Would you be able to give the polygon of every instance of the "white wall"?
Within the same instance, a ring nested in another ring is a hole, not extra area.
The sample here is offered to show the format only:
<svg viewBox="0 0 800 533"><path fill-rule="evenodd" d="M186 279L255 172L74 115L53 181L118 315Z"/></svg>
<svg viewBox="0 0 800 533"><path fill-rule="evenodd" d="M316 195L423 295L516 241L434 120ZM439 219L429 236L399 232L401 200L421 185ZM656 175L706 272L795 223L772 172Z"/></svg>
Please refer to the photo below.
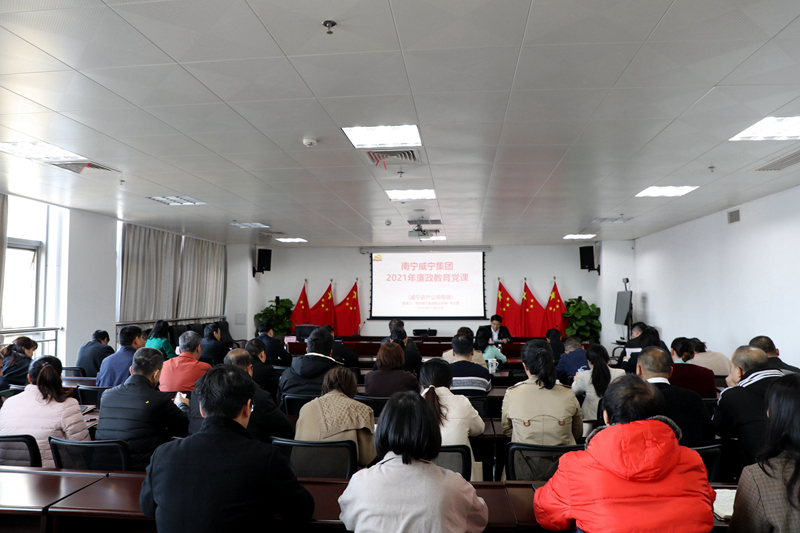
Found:
<svg viewBox="0 0 800 533"><path fill-rule="evenodd" d="M601 341L611 352L614 341L627 336L627 327L614 324L617 292L624 290L623 278L629 278L632 287L635 277L635 258L634 241L604 241L599 244L599 261L601 273L599 283L597 305L601 307L601 315L600 320L602 324ZM631 288L635 291L635 287Z"/></svg>
<svg viewBox="0 0 800 533"><path fill-rule="evenodd" d="M745 344L757 334L772 337L784 360L794 365L800 364L800 355L794 336L798 321L797 311L800 292L797 270L800 263L800 208L800 187L744 204L740 208L741 222L728 225L726 212L720 212L636 240L636 288L634 310L636 318L659 327L667 344L676 336L697 337L706 342L709 349L730 355L737 346Z"/></svg>
<svg viewBox="0 0 800 533"><path fill-rule="evenodd" d="M78 348L84 343L90 340L93 332L98 329L107 330L112 338L111 343L115 345L115 312L116 278L116 219L79 210L69 210L69 238L66 283L66 314L64 338L65 351L60 353L67 366L75 366Z"/></svg>
<svg viewBox="0 0 800 533"><path fill-rule="evenodd" d="M254 247L247 245L229 245L228 250L228 271L227 316L234 337L253 330L253 315L264 307L276 296L292 299L295 303L303 286L304 279L308 279L307 290L310 304L314 305L333 278L334 282L334 298L337 303L346 296L356 278L359 278L359 301L363 323L362 335L388 335L387 320L369 320L370 290L370 272L369 255L362 255L357 248L335 248L273 247L271 271L252 277ZM536 298L544 305L552 288L553 276L557 276L560 294L564 300L579 296L595 304L598 281L597 274L580 270L578 246L572 245L554 246L499 246L486 253L486 305L487 317L495 312L498 276L517 302L522 298L524 276L528 278L528 283ZM409 331L428 327L436 329L440 335L453 335L460 326L476 327L486 321L466 320L408 320L405 327ZM248 327L233 325L236 312L247 312Z"/></svg>

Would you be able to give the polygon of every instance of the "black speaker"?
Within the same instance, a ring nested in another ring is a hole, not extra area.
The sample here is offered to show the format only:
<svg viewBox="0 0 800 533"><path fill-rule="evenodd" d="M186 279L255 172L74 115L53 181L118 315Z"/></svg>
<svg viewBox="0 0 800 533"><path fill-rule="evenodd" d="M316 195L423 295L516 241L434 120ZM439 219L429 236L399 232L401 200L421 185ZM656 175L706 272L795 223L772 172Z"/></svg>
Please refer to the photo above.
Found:
<svg viewBox="0 0 800 533"><path fill-rule="evenodd" d="M269 249L257 249L257 255L256 266L253 267L253 277L257 273L261 273L271 270L271 259L272 251Z"/></svg>
<svg viewBox="0 0 800 533"><path fill-rule="evenodd" d="M584 246L579 248L580 256L580 268L592 271L595 270L594 250L594 246Z"/></svg>

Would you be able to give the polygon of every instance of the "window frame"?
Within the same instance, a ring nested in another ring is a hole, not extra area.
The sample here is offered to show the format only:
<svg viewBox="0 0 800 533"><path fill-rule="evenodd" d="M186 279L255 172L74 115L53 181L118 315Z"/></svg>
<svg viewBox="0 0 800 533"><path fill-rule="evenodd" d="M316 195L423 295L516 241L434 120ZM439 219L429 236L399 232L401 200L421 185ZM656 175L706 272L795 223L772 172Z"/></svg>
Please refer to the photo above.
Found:
<svg viewBox="0 0 800 533"><path fill-rule="evenodd" d="M46 287L45 256L46 252L45 243L41 241L7 237L7 248L32 251L34 254L36 265L35 309L34 314L34 324L23 326L24 327L39 327L43 322L43 314L45 307ZM5 328L5 324L2 323L2 318L0 315L0 328Z"/></svg>

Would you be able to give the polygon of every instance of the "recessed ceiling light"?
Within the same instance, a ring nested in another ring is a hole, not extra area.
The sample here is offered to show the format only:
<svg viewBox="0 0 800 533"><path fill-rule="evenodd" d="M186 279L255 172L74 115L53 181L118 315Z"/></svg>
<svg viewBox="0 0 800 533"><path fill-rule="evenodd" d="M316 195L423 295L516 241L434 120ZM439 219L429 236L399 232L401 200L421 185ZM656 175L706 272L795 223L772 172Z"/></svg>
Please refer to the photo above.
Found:
<svg viewBox="0 0 800 533"><path fill-rule="evenodd" d="M732 141L751 141L774 140L796 140L800 139L800 117L766 117L752 126L746 129L728 140Z"/></svg>
<svg viewBox="0 0 800 533"><path fill-rule="evenodd" d="M149 199L153 200L160 203L171 206L205 205L207 205L206 203L188 196L164 196L160 197L149 197Z"/></svg>
<svg viewBox="0 0 800 533"><path fill-rule="evenodd" d="M262 228L269 228L270 226L259 223L245 223L233 221L230 225L241 228L252 229L257 228L261 229Z"/></svg>
<svg viewBox="0 0 800 533"><path fill-rule="evenodd" d="M302 243L307 242L307 240L300 238L276 238L277 241L285 243Z"/></svg>
<svg viewBox="0 0 800 533"><path fill-rule="evenodd" d="M637 194L636 197L677 197L685 195L699 187L697 186L667 186L661 187L655 186L651 186Z"/></svg>
<svg viewBox="0 0 800 533"><path fill-rule="evenodd" d="M434 189L423 189L419 190L387 190L386 193L392 201L428 200L436 199L436 195Z"/></svg>
<svg viewBox="0 0 800 533"><path fill-rule="evenodd" d="M569 234L563 237L564 240L573 239L589 239L593 238L597 235L595 234Z"/></svg>
<svg viewBox="0 0 800 533"><path fill-rule="evenodd" d="M16 142L0 143L0 151L13 155L35 161L50 163L63 162L83 162L88 161L88 159L58 147L42 141L26 141L24 142Z"/></svg>
<svg viewBox="0 0 800 533"><path fill-rule="evenodd" d="M446 236L432 236L430 237L422 237L418 240L423 241L445 241L447 240Z"/></svg>
<svg viewBox="0 0 800 533"><path fill-rule="evenodd" d="M413 147L422 145L417 125L399 125L397 126L344 127L343 130L354 147L358 149L378 148Z"/></svg>

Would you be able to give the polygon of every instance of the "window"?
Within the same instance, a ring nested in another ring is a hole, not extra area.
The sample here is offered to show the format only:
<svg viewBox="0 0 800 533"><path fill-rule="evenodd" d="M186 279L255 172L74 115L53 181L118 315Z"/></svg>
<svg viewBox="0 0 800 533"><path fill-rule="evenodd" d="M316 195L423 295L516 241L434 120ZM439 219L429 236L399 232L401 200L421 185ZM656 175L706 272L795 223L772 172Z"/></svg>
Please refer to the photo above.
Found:
<svg viewBox="0 0 800 533"><path fill-rule="evenodd" d="M19 242L14 242L11 238L7 249L4 279L2 314L2 328L16 328L37 326L38 280L38 254L40 243L35 245L22 247Z"/></svg>

